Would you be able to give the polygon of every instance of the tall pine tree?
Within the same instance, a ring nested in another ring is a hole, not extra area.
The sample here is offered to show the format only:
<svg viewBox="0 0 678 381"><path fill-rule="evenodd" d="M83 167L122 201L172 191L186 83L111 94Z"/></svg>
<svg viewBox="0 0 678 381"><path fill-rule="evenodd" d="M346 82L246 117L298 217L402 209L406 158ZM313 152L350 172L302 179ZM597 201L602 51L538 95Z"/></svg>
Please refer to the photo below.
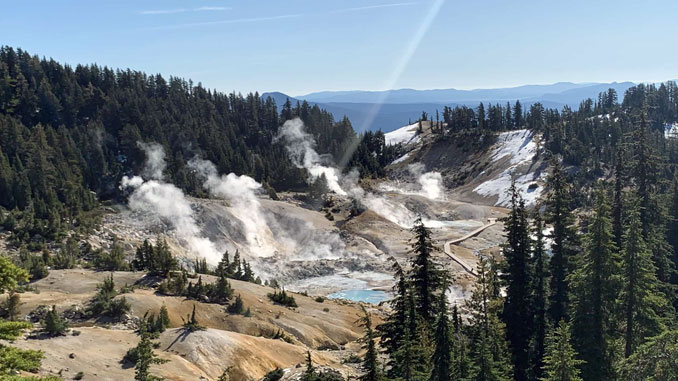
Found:
<svg viewBox="0 0 678 381"><path fill-rule="evenodd" d="M430 381L449 381L453 380L451 373L452 362L451 355L452 354L450 330L448 316L446 293L447 283L443 281L443 289L439 296L438 313L436 324L434 339L435 343L435 349L431 360L432 364L432 369Z"/></svg>
<svg viewBox="0 0 678 381"><path fill-rule="evenodd" d="M553 329L548 338L548 343L545 360L545 376L540 380L545 381L581 381L580 372L579 368L582 364L582 360L577 359L577 354L571 344L570 326L562 320L559 325Z"/></svg>
<svg viewBox="0 0 678 381"><path fill-rule="evenodd" d="M362 304L361 309L362 316L357 321L358 325L364 329L365 335L361 338L362 348L366 351L362 363L363 375L359 377L359 380L364 381L378 381L382 379L380 366L378 360L378 356L375 339L376 337L372 325L372 321L370 313L369 313Z"/></svg>
<svg viewBox="0 0 678 381"><path fill-rule="evenodd" d="M571 210L570 187L559 160L555 160L552 171L548 179L549 192L546 201L546 215L545 221L554 228L550 236L552 240L552 254L550 262L550 285L549 316L551 321L556 324L563 319L567 319L569 296L569 290L568 275L570 271L570 262L576 250L576 232L574 228L574 221Z"/></svg>
<svg viewBox="0 0 678 381"><path fill-rule="evenodd" d="M414 256L411 261L411 281L415 295L416 309L417 315L421 317L425 322L432 322L436 312L435 304L436 294L440 289L441 285L441 273L438 265L434 260L433 256L434 248L432 243L430 230L425 226L419 217L415 222L412 230L414 235L411 252Z"/></svg>
<svg viewBox="0 0 678 381"><path fill-rule="evenodd" d="M615 243L610 216L611 212L602 187L596 193L596 203L592 221L589 225L582 256L576 261L576 268L571 276L572 300L572 335L573 345L583 361L582 369L585 380L613 380L614 376L612 355L614 334L613 317L620 284L620 259Z"/></svg>
<svg viewBox="0 0 678 381"><path fill-rule="evenodd" d="M407 327L408 313L408 295L410 288L409 282L404 271L395 258L391 258L396 284L393 286L394 296L389 302L391 308L391 312L385 322L375 327L380 336L380 345L385 349L385 353L389 355L388 366L388 376L394 378L404 376L401 372L401 364L396 359L396 353L404 344L404 340L412 340L407 329L403 328Z"/></svg>
<svg viewBox="0 0 678 381"><path fill-rule="evenodd" d="M501 299L497 298L499 292L496 288L494 270L486 259L480 257L476 271L478 275L472 295L466 302L466 306L470 313L469 318L471 341L471 350L473 361L471 373L471 379L479 381L483 380L490 381L510 380L512 376L508 346L505 339L504 324L498 319L498 313L502 306Z"/></svg>
<svg viewBox="0 0 678 381"><path fill-rule="evenodd" d="M544 227L541 215L538 210L534 213L533 226L533 232L534 240L532 244L532 256L533 270L531 303L533 315L532 322L533 320L531 344L531 363L532 379L538 379L542 377L543 360L545 353L545 346L546 332L548 328L546 303L548 294L547 283L548 278L547 265L548 260L544 244Z"/></svg>
<svg viewBox="0 0 678 381"><path fill-rule="evenodd" d="M664 328L660 316L660 311L665 305L664 295L660 292L660 284L657 278L651 252L648 248L643 237L639 209L639 204L638 200L632 200L628 208L627 227L624 237L622 256L623 272L623 284L620 297L624 318L625 333L624 334L625 348L624 352L626 357L630 356L645 338L658 334Z"/></svg>
<svg viewBox="0 0 678 381"><path fill-rule="evenodd" d="M506 286L506 296L503 313L503 319L506 325L506 335L510 344L514 369L514 378L518 381L528 380L529 360L529 348L532 326L533 313L531 309L531 282L532 272L530 264L530 243L528 219L524 203L513 181L509 190L511 201L511 208L509 214L504 220L504 230L507 241L502 247L505 260L503 279Z"/></svg>

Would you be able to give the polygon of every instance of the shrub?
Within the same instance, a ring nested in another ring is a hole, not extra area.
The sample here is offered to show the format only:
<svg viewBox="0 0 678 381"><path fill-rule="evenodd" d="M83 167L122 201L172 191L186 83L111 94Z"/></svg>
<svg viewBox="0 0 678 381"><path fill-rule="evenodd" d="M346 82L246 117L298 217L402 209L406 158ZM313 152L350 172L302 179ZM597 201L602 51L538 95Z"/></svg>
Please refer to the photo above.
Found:
<svg viewBox="0 0 678 381"><path fill-rule="evenodd" d="M325 298L321 296L319 296L315 298L315 301L319 303L323 303L325 300Z"/></svg>
<svg viewBox="0 0 678 381"><path fill-rule="evenodd" d="M106 315L114 319L118 319L122 317L131 310L131 305L127 301L125 297L123 297L116 299L111 300L108 308L105 312Z"/></svg>
<svg viewBox="0 0 678 381"><path fill-rule="evenodd" d="M84 376L84 372L81 371L79 372L75 375L73 379L76 380L82 380Z"/></svg>
<svg viewBox="0 0 678 381"><path fill-rule="evenodd" d="M138 358L137 346L129 349L128 350L125 354L122 359L122 363L128 362L134 365L136 365Z"/></svg>
<svg viewBox="0 0 678 381"><path fill-rule="evenodd" d="M271 339L276 340L280 339L288 343L292 343L293 342L291 338L281 329L278 329L275 334L271 337Z"/></svg>
<svg viewBox="0 0 678 381"><path fill-rule="evenodd" d="M146 239L137 249L135 258L131 265L138 270L148 270L151 275L156 275L165 276L172 271L177 270L179 266L177 261L173 256L164 238L157 238L155 246Z"/></svg>
<svg viewBox="0 0 678 381"><path fill-rule="evenodd" d="M99 250L94 260L94 266L97 270L104 271L130 271L130 264L125 259L125 255L122 246L117 241L114 242L110 252L106 252L102 250Z"/></svg>
<svg viewBox="0 0 678 381"><path fill-rule="evenodd" d="M240 295L238 295L233 303L227 307L227 312L231 313L232 314L241 314L244 310L244 304L242 299Z"/></svg>
<svg viewBox="0 0 678 381"><path fill-rule="evenodd" d="M131 307L124 296L118 299L114 299L117 295L112 274L103 281L104 282L97 286L98 292L92 300L88 308L89 313L93 316L105 315L106 316L117 319L121 317L125 314L130 311Z"/></svg>
<svg viewBox="0 0 678 381"><path fill-rule="evenodd" d="M188 315L186 320L184 320L183 328L190 333L191 332L193 332L206 329L205 327L199 324L196 318L195 310L196 308L194 303L192 313Z"/></svg>
<svg viewBox="0 0 678 381"><path fill-rule="evenodd" d="M21 303L20 300L20 294L13 291L10 291L9 295L3 304L0 308L0 317L6 318L10 320L16 320L19 313L18 308Z"/></svg>
<svg viewBox="0 0 678 381"><path fill-rule="evenodd" d="M19 371L36 372L39 368L44 355L42 351L28 350L24 350L9 346L0 345L0 379L5 379L3 375L8 375Z"/></svg>
<svg viewBox="0 0 678 381"><path fill-rule="evenodd" d="M53 306L51 310L47 314L44 321L44 331L53 337L65 335L65 334L68 329L68 325L66 321L60 317L56 310L56 306Z"/></svg>
<svg viewBox="0 0 678 381"><path fill-rule="evenodd" d="M9 322L0 320L0 340L4 340L11 341L16 340L23 332L23 330L31 328L32 326L30 323L21 321L11 321Z"/></svg>
<svg viewBox="0 0 678 381"><path fill-rule="evenodd" d="M19 256L21 267L27 270L30 275L30 279L33 281L41 279L49 275L49 273L45 259L39 255L30 254L25 247L20 250Z"/></svg>
<svg viewBox="0 0 678 381"><path fill-rule="evenodd" d="M297 307L296 301L292 295L287 294L284 289L279 292L276 289L274 292L267 295L270 300L276 304L283 305L289 307Z"/></svg>
<svg viewBox="0 0 678 381"><path fill-rule="evenodd" d="M284 375L284 371L280 368L273 369L275 370L270 371L266 374L262 380L263 381L276 381L281 380Z"/></svg>

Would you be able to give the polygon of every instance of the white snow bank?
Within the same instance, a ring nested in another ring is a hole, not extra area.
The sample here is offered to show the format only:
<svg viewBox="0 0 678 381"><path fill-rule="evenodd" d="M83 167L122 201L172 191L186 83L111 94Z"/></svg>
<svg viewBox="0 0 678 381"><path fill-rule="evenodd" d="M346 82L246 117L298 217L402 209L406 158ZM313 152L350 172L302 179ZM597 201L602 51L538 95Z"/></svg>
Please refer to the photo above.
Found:
<svg viewBox="0 0 678 381"><path fill-rule="evenodd" d="M666 124L665 127L665 137L668 139L678 139L678 123L673 123L671 124Z"/></svg>
<svg viewBox="0 0 678 381"><path fill-rule="evenodd" d="M509 160L512 165L519 164L530 161L537 152L537 147L532 138L532 133L525 129L506 132L500 134L494 147L491 156L493 163L509 155Z"/></svg>
<svg viewBox="0 0 678 381"><path fill-rule="evenodd" d="M534 205L541 195L542 187L535 183L538 179L542 179L547 174L543 173L536 179L533 171L526 173L521 173L519 167L530 164L537 151L537 145L533 138L533 134L529 131L524 129L501 133L492 149L490 156L494 163L507 157L509 165L501 174L478 185L473 191L478 194L485 197L497 196L496 206L508 206L511 197L506 193L511 184L511 180L515 179L516 185L527 206Z"/></svg>
<svg viewBox="0 0 678 381"><path fill-rule="evenodd" d="M403 162L409 158L410 152L406 153L402 156L392 162L392 164L397 164Z"/></svg>
<svg viewBox="0 0 678 381"><path fill-rule="evenodd" d="M419 141L419 137L417 134L419 123L415 123L410 125L402 127L396 130L389 132L385 134L385 143L388 145L394 145L400 143L407 144Z"/></svg>
<svg viewBox="0 0 678 381"><path fill-rule="evenodd" d="M533 171L524 175L514 176L514 168L509 168L493 179L486 181L474 188L474 192L482 196L487 197L497 196L498 198L496 205L501 206L508 206L510 202L510 196L507 192L510 187L512 178L514 178L518 190L525 202L526 206L533 206L541 195L542 186L539 186L530 188L530 185L536 182ZM542 180L545 175L544 172L540 178Z"/></svg>

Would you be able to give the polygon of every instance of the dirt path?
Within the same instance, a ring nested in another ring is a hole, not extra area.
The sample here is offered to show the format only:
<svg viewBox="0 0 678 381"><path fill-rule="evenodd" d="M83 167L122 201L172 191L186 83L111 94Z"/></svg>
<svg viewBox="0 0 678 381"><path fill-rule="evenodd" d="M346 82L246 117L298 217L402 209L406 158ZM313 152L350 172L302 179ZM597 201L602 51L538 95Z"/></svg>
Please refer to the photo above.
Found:
<svg viewBox="0 0 678 381"><path fill-rule="evenodd" d="M456 239L448 241L444 243L444 250L445 254L462 267L465 271L474 276L477 276L472 265L467 264L465 261L454 254L451 249L451 245L455 245L460 243L468 239L477 235L486 229L496 224L496 219L490 218L488 221L488 223L467 234L466 235Z"/></svg>

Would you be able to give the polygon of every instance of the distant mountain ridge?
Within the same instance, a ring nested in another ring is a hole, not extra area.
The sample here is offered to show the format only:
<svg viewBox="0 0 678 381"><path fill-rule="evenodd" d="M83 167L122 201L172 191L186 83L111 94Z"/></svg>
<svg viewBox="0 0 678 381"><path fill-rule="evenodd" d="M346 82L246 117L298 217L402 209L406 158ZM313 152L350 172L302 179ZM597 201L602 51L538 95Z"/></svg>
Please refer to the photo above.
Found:
<svg viewBox="0 0 678 381"><path fill-rule="evenodd" d="M484 102L508 101L520 99L538 98L545 95L551 95L567 93L584 93L588 94L596 90L596 97L601 88L606 89L610 87L624 91L635 84L631 82L591 83L558 82L553 84L543 85L526 85L506 88L462 90L452 88L446 89L417 90L413 89L402 89L383 91L331 91L317 92L295 97L297 98L315 102L330 103L342 102L355 103L436 103L440 104L457 103L463 103L471 101ZM577 102L583 100L578 98Z"/></svg>
<svg viewBox="0 0 678 381"><path fill-rule="evenodd" d="M614 88L621 98L626 90L636 84L632 82L585 83L559 82L554 84L540 85L528 85L506 88L465 90L451 89L437 89L427 90L401 89L385 91L322 91L294 97L279 92L263 93L262 97L272 97L280 108L288 98L293 103L305 101L325 109L334 115L336 120L347 116L351 121L354 129L359 132L380 130L388 132L407 124L411 120L418 120L423 110L432 115L445 106L467 105L475 108L480 102L490 104L520 101L527 107L538 102L549 108L556 108L560 109L567 105L576 110L582 100L589 98L596 99L599 93Z"/></svg>

